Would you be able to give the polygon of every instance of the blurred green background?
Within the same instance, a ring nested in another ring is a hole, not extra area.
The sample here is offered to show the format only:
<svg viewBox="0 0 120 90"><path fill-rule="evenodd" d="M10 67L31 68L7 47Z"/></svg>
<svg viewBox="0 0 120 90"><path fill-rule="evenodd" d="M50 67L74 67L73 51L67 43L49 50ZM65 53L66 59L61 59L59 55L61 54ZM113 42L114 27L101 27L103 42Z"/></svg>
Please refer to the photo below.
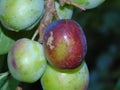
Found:
<svg viewBox="0 0 120 90"><path fill-rule="evenodd" d="M87 54L85 58L90 72L90 81L89 85L88 90L120 90L120 50L120 0L106 0L103 4L96 8L89 10L88 10L84 12L80 12L77 8L76 11L74 14L73 19L80 23L80 24L85 32L88 44L88 50Z"/></svg>
<svg viewBox="0 0 120 90"><path fill-rule="evenodd" d="M104 3L96 8L84 11L81 12L79 9L75 8L73 19L79 23L82 27L85 33L88 45L88 49L87 54L85 58L86 61L90 72L90 80L88 88L88 90L120 90L120 62L119 64L120 58L120 0L106 0ZM42 90L41 86L39 81L33 84L25 84L24 90ZM7 67L4 66L7 65L6 62L2 62L7 58L3 56L0 56L0 72L3 72L7 70ZM30 87L29 89L25 89L29 87ZM1 66L3 65L4 67Z"/></svg>

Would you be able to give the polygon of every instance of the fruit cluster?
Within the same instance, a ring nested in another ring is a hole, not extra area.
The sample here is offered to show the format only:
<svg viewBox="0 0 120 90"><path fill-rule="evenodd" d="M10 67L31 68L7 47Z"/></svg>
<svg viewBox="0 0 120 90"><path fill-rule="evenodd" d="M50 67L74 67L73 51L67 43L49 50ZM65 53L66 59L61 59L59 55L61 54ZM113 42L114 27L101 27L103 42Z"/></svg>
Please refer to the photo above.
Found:
<svg viewBox="0 0 120 90"><path fill-rule="evenodd" d="M86 38L81 26L75 21L71 20L74 6L75 6L82 9L81 10L89 9L94 8L101 4L104 0L58 0L50 0L0 0L0 23L1 21L0 28L0 54L3 54L8 53L7 59L8 67L10 74L16 79L22 82L33 83L40 79L41 80L41 84L44 90L62 90L76 90L84 90L87 88L89 81L89 73L87 65L84 59L87 51L87 45ZM38 28L33 36L32 40L26 37L18 39L17 41L7 36L4 32L4 30L10 30L9 32L15 31L17 33L22 32L20 31L30 30L26 32L28 32L34 29L36 29L37 26ZM39 34L39 40L35 40L36 34ZM7 41L7 44L4 43ZM42 40L42 42L38 41Z"/></svg>

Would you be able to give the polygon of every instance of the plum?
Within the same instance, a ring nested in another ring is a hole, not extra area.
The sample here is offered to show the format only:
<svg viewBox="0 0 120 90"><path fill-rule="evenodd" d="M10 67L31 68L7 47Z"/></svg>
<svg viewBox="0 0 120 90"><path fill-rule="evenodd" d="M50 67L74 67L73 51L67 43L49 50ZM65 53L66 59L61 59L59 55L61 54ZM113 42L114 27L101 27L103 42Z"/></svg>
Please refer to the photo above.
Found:
<svg viewBox="0 0 120 90"><path fill-rule="evenodd" d="M33 41L26 38L22 38L22 39L17 40L13 46L8 54L8 56L7 61L9 70L13 77L18 80L23 82L32 83L38 80L41 76L46 68L46 60L44 56L43 47L39 42Z"/></svg>
<svg viewBox="0 0 120 90"><path fill-rule="evenodd" d="M71 19L72 17L73 11L73 7L69 5L61 6L60 5L58 2L55 2L55 6L60 19Z"/></svg>
<svg viewBox="0 0 120 90"><path fill-rule="evenodd" d="M41 84L43 88L43 90L86 90L88 86L89 80L89 73L88 68L86 62L83 61L81 65L77 68L72 70L61 70L57 68L53 67L49 65L48 65L46 70L41 79Z"/></svg>
<svg viewBox="0 0 120 90"><path fill-rule="evenodd" d="M38 22L42 16L44 11L44 0L0 0L0 20L3 25L8 29L16 31L23 30L27 30L27 29L31 30Z"/></svg>
<svg viewBox="0 0 120 90"><path fill-rule="evenodd" d="M96 7L103 3L105 0L70 0L82 6L87 9L91 9Z"/></svg>
<svg viewBox="0 0 120 90"><path fill-rule="evenodd" d="M44 41L43 43L44 47L44 51L47 59L50 64L56 67L63 69L72 69L78 67L81 63L85 56L87 51L87 44L85 35L80 25L76 22L72 20L66 19L60 19L62 20L57 20L49 24L46 28L44 32Z"/></svg>

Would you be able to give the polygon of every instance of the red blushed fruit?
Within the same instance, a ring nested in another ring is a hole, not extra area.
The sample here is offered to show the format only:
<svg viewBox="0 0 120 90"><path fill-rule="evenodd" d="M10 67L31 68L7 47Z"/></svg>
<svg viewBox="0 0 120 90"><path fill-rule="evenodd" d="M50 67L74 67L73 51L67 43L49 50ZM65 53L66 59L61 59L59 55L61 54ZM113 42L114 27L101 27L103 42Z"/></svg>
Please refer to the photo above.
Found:
<svg viewBox="0 0 120 90"><path fill-rule="evenodd" d="M45 54L47 58L49 63L56 67L63 69L72 69L78 67L81 63L86 53L87 49L87 45L85 35L82 29L79 24L76 24L78 23L72 20L64 19L63 20L59 20L55 21L48 25L46 29L45 28L44 37L44 46Z"/></svg>

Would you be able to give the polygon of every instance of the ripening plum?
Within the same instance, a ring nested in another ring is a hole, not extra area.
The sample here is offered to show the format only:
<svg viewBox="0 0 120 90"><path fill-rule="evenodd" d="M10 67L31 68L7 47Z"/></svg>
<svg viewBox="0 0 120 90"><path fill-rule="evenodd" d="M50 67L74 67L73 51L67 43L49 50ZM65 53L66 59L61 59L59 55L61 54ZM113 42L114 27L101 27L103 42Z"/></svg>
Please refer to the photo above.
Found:
<svg viewBox="0 0 120 90"><path fill-rule="evenodd" d="M44 8L44 0L0 0L0 20L1 22L6 28L14 31L25 30L29 29L30 30L37 24L43 14Z"/></svg>
<svg viewBox="0 0 120 90"><path fill-rule="evenodd" d="M33 41L26 38L21 39L17 40L13 46L8 54L8 60L7 58L8 66L9 70L13 77L18 80L23 82L32 83L38 80L41 76L46 68L46 60L44 56L43 47L39 42Z"/></svg>
<svg viewBox="0 0 120 90"><path fill-rule="evenodd" d="M43 90L86 90L88 86L89 80L89 73L88 68L86 62L83 61L81 65L77 68L72 70L67 70L63 71L65 70L60 70L56 68L49 65L48 65L46 70L41 79L41 84L43 88Z"/></svg>
<svg viewBox="0 0 120 90"><path fill-rule="evenodd" d="M81 63L86 54L87 50L87 44L85 35L80 25L76 22L72 20L66 19L61 20L63 19L54 21L47 26L44 32L44 42L43 42L45 54L47 59L50 64L56 67L63 69L72 69L78 67Z"/></svg>

